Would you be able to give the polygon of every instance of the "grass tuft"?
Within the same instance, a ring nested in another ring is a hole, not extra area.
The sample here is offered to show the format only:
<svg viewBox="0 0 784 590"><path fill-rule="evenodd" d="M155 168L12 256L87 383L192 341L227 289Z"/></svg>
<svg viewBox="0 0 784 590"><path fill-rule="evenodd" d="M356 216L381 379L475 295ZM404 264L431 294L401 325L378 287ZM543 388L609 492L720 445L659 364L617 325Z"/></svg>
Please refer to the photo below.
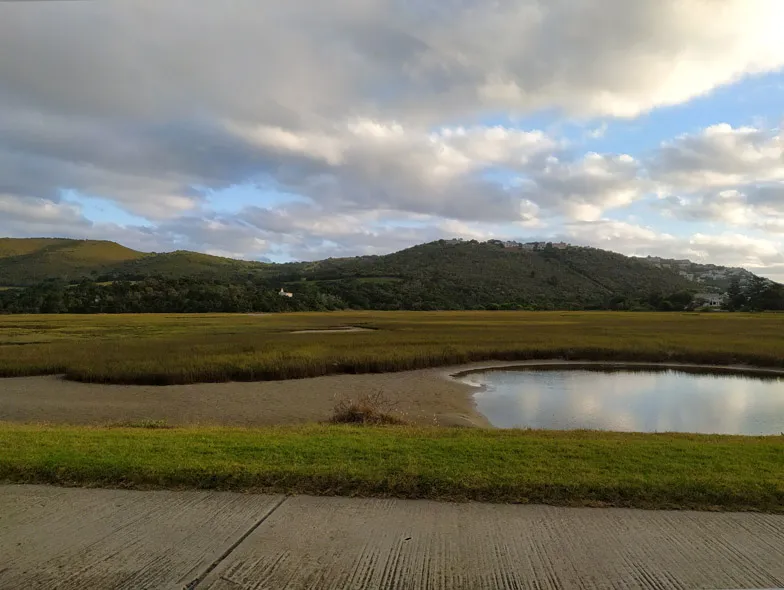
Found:
<svg viewBox="0 0 784 590"><path fill-rule="evenodd" d="M339 400L336 404L329 422L333 424L378 425L402 425L406 422L394 414L397 409L397 404L385 396L382 390L371 393L361 395L355 399L349 398Z"/></svg>
<svg viewBox="0 0 784 590"><path fill-rule="evenodd" d="M108 428L130 428L153 429L164 429L173 428L165 420L143 419L144 420L132 421L124 421L113 423L107 425Z"/></svg>

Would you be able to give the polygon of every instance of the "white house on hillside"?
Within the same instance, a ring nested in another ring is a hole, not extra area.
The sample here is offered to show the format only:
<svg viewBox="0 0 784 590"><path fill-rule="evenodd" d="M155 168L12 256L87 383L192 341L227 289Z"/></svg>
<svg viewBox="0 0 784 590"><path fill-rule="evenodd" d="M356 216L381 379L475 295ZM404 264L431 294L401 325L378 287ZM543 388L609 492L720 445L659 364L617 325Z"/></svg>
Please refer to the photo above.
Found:
<svg viewBox="0 0 784 590"><path fill-rule="evenodd" d="M293 297L293 293L285 291L282 287L279 292L280 297L281 296L290 298Z"/></svg>
<svg viewBox="0 0 784 590"><path fill-rule="evenodd" d="M702 304L709 307L721 307L724 301L724 295L715 293L697 293L694 297L694 301Z"/></svg>

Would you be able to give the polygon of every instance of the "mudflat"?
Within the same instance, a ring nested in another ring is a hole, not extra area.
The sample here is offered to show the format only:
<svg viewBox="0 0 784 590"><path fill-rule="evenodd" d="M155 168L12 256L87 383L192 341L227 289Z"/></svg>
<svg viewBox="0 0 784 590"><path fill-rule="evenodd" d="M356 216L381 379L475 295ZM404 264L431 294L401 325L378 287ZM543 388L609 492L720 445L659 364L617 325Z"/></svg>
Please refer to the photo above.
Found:
<svg viewBox="0 0 784 590"><path fill-rule="evenodd" d="M381 391L385 397L396 405L395 412L412 424L454 426L488 426L486 419L476 411L471 396L472 387L447 378L444 368L382 374L340 375L281 381L213 383L163 386L117 385L93 384L68 381L57 375L0 379L0 421L93 425L146 420L162 420L171 425L196 425L255 426L310 423L328 420L337 401Z"/></svg>

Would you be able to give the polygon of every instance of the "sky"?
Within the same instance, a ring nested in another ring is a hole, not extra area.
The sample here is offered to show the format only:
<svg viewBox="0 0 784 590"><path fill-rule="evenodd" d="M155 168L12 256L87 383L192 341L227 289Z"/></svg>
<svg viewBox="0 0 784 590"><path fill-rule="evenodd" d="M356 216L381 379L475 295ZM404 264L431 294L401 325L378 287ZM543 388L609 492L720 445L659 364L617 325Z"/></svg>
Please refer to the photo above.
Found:
<svg viewBox="0 0 784 590"><path fill-rule="evenodd" d="M113 240L142 251L192 250L246 259L281 261L386 253L440 238L558 240L640 256L653 255L740 267L784 282L784 34L784 3L780 0L303 0L116 0L48 1L0 1L0 235L16 237L65 237Z"/></svg>

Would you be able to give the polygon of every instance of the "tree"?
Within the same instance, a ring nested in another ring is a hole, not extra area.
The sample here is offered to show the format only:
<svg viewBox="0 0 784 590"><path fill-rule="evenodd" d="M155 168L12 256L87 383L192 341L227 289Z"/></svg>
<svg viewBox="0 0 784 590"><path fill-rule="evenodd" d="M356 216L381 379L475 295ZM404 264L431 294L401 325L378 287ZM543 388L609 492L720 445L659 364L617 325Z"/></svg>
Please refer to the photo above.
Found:
<svg viewBox="0 0 784 590"><path fill-rule="evenodd" d="M742 289L738 277L733 277L729 286L727 294L727 298L725 304L725 308L729 311L737 311L743 308L747 302L747 298Z"/></svg>
<svg viewBox="0 0 784 590"><path fill-rule="evenodd" d="M768 280L758 276L753 276L746 293L746 303L749 309L753 311L762 311L765 307L765 295L768 288Z"/></svg>

